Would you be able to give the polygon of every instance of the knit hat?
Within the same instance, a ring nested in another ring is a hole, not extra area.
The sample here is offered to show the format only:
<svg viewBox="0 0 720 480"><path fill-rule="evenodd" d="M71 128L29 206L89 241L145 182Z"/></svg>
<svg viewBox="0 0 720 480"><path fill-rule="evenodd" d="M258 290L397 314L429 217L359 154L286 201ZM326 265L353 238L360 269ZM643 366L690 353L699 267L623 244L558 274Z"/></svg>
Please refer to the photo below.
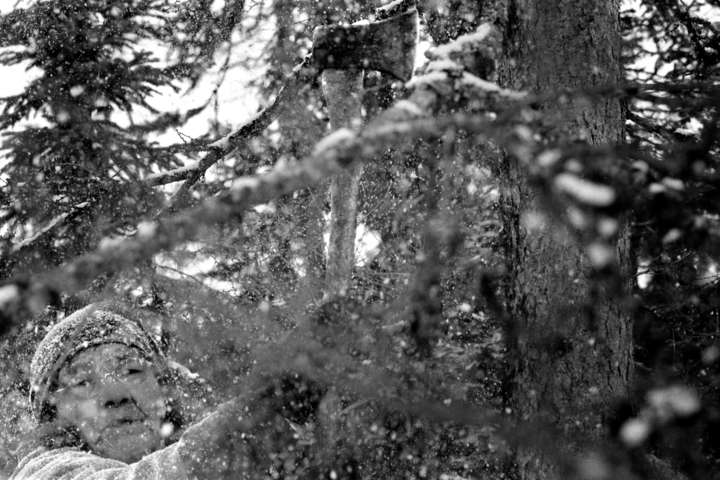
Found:
<svg viewBox="0 0 720 480"><path fill-rule="evenodd" d="M118 343L137 348L145 358L151 361L163 371L167 370L167 360L155 341L143 327L135 317L120 306L112 303L104 303L90 305L73 313L52 327L37 347L30 366L31 379L30 402L33 416L41 422L43 409L56 382L60 369L76 355L86 349L103 344Z"/></svg>

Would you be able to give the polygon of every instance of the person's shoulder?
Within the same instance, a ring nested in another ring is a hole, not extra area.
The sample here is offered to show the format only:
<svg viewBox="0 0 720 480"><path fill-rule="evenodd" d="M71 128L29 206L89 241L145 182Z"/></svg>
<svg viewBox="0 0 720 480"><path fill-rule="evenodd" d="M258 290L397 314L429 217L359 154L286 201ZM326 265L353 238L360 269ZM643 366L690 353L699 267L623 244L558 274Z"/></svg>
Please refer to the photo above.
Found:
<svg viewBox="0 0 720 480"><path fill-rule="evenodd" d="M177 450L177 443L149 454L137 462L130 464L109 458L99 456L92 453L71 447L55 449L39 448L31 452L22 460L9 480L51 480L81 478L105 479L118 478L133 480L153 478L178 480L187 478L183 460Z"/></svg>
<svg viewBox="0 0 720 480"><path fill-rule="evenodd" d="M38 447L27 454L23 457L16 467L9 480L15 480L35 478L39 470L48 465L53 463L57 459L65 453L63 451L71 450L69 448L55 449L51 450L44 447Z"/></svg>
<svg viewBox="0 0 720 480"><path fill-rule="evenodd" d="M91 465L96 468L110 468L125 465L118 461L101 457L79 449L70 447L55 449L48 449L44 447L40 447L27 454L19 463L9 480L53 480L72 470L86 468Z"/></svg>

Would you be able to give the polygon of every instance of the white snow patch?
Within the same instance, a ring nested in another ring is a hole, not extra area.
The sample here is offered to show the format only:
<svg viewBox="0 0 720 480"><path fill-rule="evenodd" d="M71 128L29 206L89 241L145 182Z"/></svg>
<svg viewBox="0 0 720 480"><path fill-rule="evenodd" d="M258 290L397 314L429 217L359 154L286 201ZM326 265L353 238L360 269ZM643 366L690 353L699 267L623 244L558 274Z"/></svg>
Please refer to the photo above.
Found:
<svg viewBox="0 0 720 480"><path fill-rule="evenodd" d="M496 93L507 98L517 100L522 99L527 96L526 92L505 89L494 83L480 78L472 74L465 72L462 77L461 82L462 85L467 86L489 92Z"/></svg>
<svg viewBox="0 0 720 480"><path fill-rule="evenodd" d="M175 169L157 173L150 174L144 179L149 182L152 182L163 179L167 177L180 176L186 173L196 170L199 166L199 162L195 161L183 167L180 167ZM184 181L183 177L175 181Z"/></svg>
<svg viewBox="0 0 720 480"><path fill-rule="evenodd" d="M650 284L653 277L653 273L651 269L651 261L648 259L640 259L638 262L638 266L636 276L638 288L642 289L646 289Z"/></svg>
<svg viewBox="0 0 720 480"><path fill-rule="evenodd" d="M423 39L421 34L421 39L417 42L414 63L414 71L418 71L426 64L427 60L426 53L428 49L432 47L432 43L427 39Z"/></svg>
<svg viewBox="0 0 720 480"><path fill-rule="evenodd" d="M597 222L597 228L599 233L603 236L607 238L612 236L616 234L619 228L618 221L612 218L604 217Z"/></svg>
<svg viewBox="0 0 720 480"><path fill-rule="evenodd" d="M211 7L211 11L216 14L220 14L225 6L226 2L223 0L214 0L212 3Z"/></svg>
<svg viewBox="0 0 720 480"><path fill-rule="evenodd" d="M356 228L355 243L354 249L355 257L355 266L360 267L366 266L368 264L380 253L380 247L382 243L382 239L379 232L368 228L364 223L359 223Z"/></svg>
<svg viewBox="0 0 720 480"><path fill-rule="evenodd" d="M470 181L466 187L467 192L470 196L474 196L478 191L479 190L477 185L474 181Z"/></svg>
<svg viewBox="0 0 720 480"><path fill-rule="evenodd" d="M470 50L473 46L482 42L493 32L494 28L491 23L484 23L479 26L475 32L463 35L459 37L455 40L447 44L438 46L428 51L427 54L430 58L436 59L443 58L448 58L453 53L460 52L467 49Z"/></svg>
<svg viewBox="0 0 720 480"><path fill-rule="evenodd" d="M562 152L558 149L550 149L542 152L538 155L537 160L538 165L544 168L549 168L556 164L558 160L562 159Z"/></svg>
<svg viewBox="0 0 720 480"><path fill-rule="evenodd" d="M143 239L148 239L152 238L155 234L157 229L157 225L153 222L149 221L144 221L139 223L137 229L137 234L138 238Z"/></svg>
<svg viewBox="0 0 720 480"><path fill-rule="evenodd" d="M529 142L533 141L534 137L533 131L525 125L519 125L515 127L514 131L518 138L524 142Z"/></svg>
<svg viewBox="0 0 720 480"><path fill-rule="evenodd" d="M382 239L379 232L371 229L359 219L356 227L354 247L355 267L363 267L369 264L380 252L382 244ZM327 212L322 214L326 226L323 233L323 238L324 254L327 259L329 249L330 235L329 227L330 219L330 212Z"/></svg>
<svg viewBox="0 0 720 480"><path fill-rule="evenodd" d="M615 251L611 246L600 242L592 242L586 249L587 254L594 267L601 268L608 266L615 260Z"/></svg>
<svg viewBox="0 0 720 480"><path fill-rule="evenodd" d="M665 192L668 188L666 186L660 183L655 182L650 185L648 189L651 194L657 194Z"/></svg>
<svg viewBox="0 0 720 480"><path fill-rule="evenodd" d="M682 230L678 229L671 229L664 235L662 239L662 243L667 244L672 243L680 239L683 235L683 234Z"/></svg>
<svg viewBox="0 0 720 480"><path fill-rule="evenodd" d="M81 85L77 85L70 88L69 92L72 97L77 97L83 94L85 90L85 88Z"/></svg>
<svg viewBox="0 0 720 480"><path fill-rule="evenodd" d="M313 151L313 155L318 155L327 150L333 149L354 139L356 135L351 129L345 128L341 128L326 136L317 143Z"/></svg>
<svg viewBox="0 0 720 480"><path fill-rule="evenodd" d="M254 190L258 188L260 184L260 181L257 177L247 176L238 178L232 182L231 191L235 194L238 194L243 191L247 189ZM236 195L232 196L236 198Z"/></svg>
<svg viewBox="0 0 720 480"><path fill-rule="evenodd" d="M274 204L270 203L266 203L268 204L262 204L254 206L253 209L256 213L261 214L273 214L276 212L276 208Z"/></svg>
<svg viewBox="0 0 720 480"><path fill-rule="evenodd" d="M441 59L437 60L434 60L428 63L426 67L426 71L434 71L441 70L457 71L464 70L462 66L456 62L448 59Z"/></svg>
<svg viewBox="0 0 720 480"><path fill-rule="evenodd" d="M578 208L571 206L567 208L567 215L570 222L574 227L578 229L582 229L586 228L589 222L586 215Z"/></svg>
<svg viewBox="0 0 720 480"><path fill-rule="evenodd" d="M663 185L664 185L669 188L675 190L680 191L684 190L685 186L683 181L677 178L665 177L662 181Z"/></svg>
<svg viewBox="0 0 720 480"><path fill-rule="evenodd" d="M106 252L117 249L121 246L125 238L121 236L115 236L113 237L106 237L102 239L99 243L99 250L102 252Z"/></svg>
<svg viewBox="0 0 720 480"><path fill-rule="evenodd" d="M589 181L568 173L563 173L556 176L554 184L557 189L573 197L580 202L597 207L603 207L611 205L616 200L616 194L613 188L605 185Z"/></svg>
<svg viewBox="0 0 720 480"><path fill-rule="evenodd" d="M174 370L179 372L186 378L195 380L200 378L199 374L193 372L185 366L175 361L169 360L167 365Z"/></svg>
<svg viewBox="0 0 720 480"><path fill-rule="evenodd" d="M716 345L712 345L704 350L701 357L704 364L709 365L717 361L720 357L720 348Z"/></svg>
<svg viewBox="0 0 720 480"><path fill-rule="evenodd" d="M444 82L448 80L448 74L444 71L432 71L415 77L406 83L406 87L413 88L422 85L431 85L438 82Z"/></svg>
<svg viewBox="0 0 720 480"><path fill-rule="evenodd" d="M458 306L458 310L461 312L465 313L469 313L472 311L472 307L469 303L465 302L464 302L459 305Z"/></svg>
<svg viewBox="0 0 720 480"><path fill-rule="evenodd" d="M67 111L63 109L64 110L59 110L56 115L56 119L58 123L62 124L67 123L70 119L70 115Z"/></svg>
<svg viewBox="0 0 720 480"><path fill-rule="evenodd" d="M171 436L174 431L174 427L172 423L168 422L164 422L161 426L159 433L162 438L167 438Z"/></svg>
<svg viewBox="0 0 720 480"><path fill-rule="evenodd" d="M701 276L700 274L696 280L696 284L702 286L706 286L710 284L714 283L718 281L719 274L718 263L713 261L709 261L705 270Z"/></svg>
<svg viewBox="0 0 720 480"><path fill-rule="evenodd" d="M668 387L650 391L647 395L648 404L655 409L659 417L664 420L668 420L674 416L685 417L692 415L699 411L701 406L700 398L695 391L685 386L679 385L673 385Z"/></svg>
<svg viewBox="0 0 720 480"><path fill-rule="evenodd" d="M632 163L632 167L637 170L643 173L647 173L649 170L649 166L646 162L642 161L636 161Z"/></svg>
<svg viewBox="0 0 720 480"><path fill-rule="evenodd" d="M648 437L651 431L650 425L645 419L634 418L625 422L621 428L620 435L621 440L629 447L636 447L642 444Z"/></svg>
<svg viewBox="0 0 720 480"><path fill-rule="evenodd" d="M32 234L31 236L20 241L19 241L12 247L11 252L15 253L21 250L27 246L31 244L41 236L55 228L58 225L65 221L65 220L69 215L69 213L63 213L56 217L46 225ZM81 205L76 205L76 209L85 208Z"/></svg>
<svg viewBox="0 0 720 480"><path fill-rule="evenodd" d="M206 275L212 272L217 266L218 262L213 258L200 255L194 259L191 263L183 268L183 272L189 275L195 276L196 275Z"/></svg>
<svg viewBox="0 0 720 480"><path fill-rule="evenodd" d="M410 101L406 100L400 100L394 105L394 109L402 110L413 115L418 116L423 116L424 114L423 110L416 104Z"/></svg>
<svg viewBox="0 0 720 480"><path fill-rule="evenodd" d="M394 9L401 4L405 0L395 0L388 3L377 8L376 7L376 12L379 13L384 13L390 11ZM409 10L413 7L409 7L408 10Z"/></svg>
<svg viewBox="0 0 720 480"><path fill-rule="evenodd" d="M16 300L20 296L20 292L19 288L15 285L7 285L0 288L0 308L4 308L8 304Z"/></svg>
<svg viewBox="0 0 720 480"><path fill-rule="evenodd" d="M211 148L216 148L224 150L228 148L230 139L232 133L230 133L221 138L214 142L213 142L207 146Z"/></svg>

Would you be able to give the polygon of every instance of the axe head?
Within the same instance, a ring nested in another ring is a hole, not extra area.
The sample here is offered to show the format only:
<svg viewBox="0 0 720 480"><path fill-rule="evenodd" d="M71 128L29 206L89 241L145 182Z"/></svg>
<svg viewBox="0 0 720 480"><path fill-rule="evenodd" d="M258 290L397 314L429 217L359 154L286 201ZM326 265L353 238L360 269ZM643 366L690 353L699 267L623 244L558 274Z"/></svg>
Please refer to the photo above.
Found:
<svg viewBox="0 0 720 480"><path fill-rule="evenodd" d="M400 80L407 81L412 77L417 39L417 12L414 8L405 12L383 20L365 24L341 25L333 25L318 27L314 30L312 56L314 66L320 70L329 69L340 69L376 70L391 75Z"/></svg>

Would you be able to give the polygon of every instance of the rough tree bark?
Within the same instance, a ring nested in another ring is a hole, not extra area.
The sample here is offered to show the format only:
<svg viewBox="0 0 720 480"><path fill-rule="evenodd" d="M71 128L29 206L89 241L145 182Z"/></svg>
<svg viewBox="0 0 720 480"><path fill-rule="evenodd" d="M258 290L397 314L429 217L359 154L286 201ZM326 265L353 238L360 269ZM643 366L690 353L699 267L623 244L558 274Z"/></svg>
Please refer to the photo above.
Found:
<svg viewBox="0 0 720 480"><path fill-rule="evenodd" d="M596 296L593 281L588 275L590 263L584 250L572 237L569 231L540 209L538 193L530 188L522 170L509 159L504 214L507 237L508 293L509 313L519 328L514 343L515 366L511 405L520 419L544 419L556 425L564 435L564 447L568 453L578 450L584 442L600 438L611 401L625 393L631 373L632 331L630 318L617 301L602 291ZM506 86L541 94L566 89L577 90L614 84L621 78L618 0L509 0L506 5L505 35L506 51L500 78ZM615 143L622 139L623 116L619 99L610 98L593 102L586 101L548 102L540 107L552 127L549 133L550 141L569 142L578 139L592 144ZM520 450L516 458L519 477L524 480L562 478L563 472L536 451ZM618 251L623 265L628 246L620 241Z"/></svg>

